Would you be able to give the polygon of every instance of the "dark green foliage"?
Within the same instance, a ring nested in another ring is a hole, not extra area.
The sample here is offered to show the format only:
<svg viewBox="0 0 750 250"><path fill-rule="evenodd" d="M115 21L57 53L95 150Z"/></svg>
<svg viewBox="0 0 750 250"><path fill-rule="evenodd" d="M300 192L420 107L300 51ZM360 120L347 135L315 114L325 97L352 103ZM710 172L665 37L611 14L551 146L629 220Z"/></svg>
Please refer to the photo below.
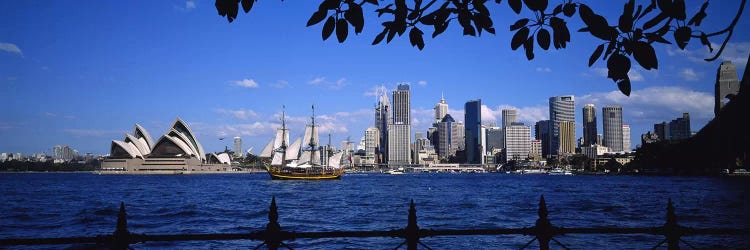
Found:
<svg viewBox="0 0 750 250"><path fill-rule="evenodd" d="M589 59L588 65L592 66L600 58L607 61L608 75L625 95L630 92L630 82L627 77L632 57L645 70L658 69L658 61L652 43L672 44L664 36L671 32L677 46L684 50L692 38L700 38L701 44L714 51L708 38L728 33L721 48L711 60L715 60L724 48L741 13L739 10L734 21L729 27L718 32L706 33L697 29L706 15L707 2L686 22L686 5L684 0L624 0L622 11L617 20L611 22L585 4L566 0L556 4L550 12L549 0L508 0L508 6L518 15L525 8L535 15L518 19L508 28L515 33L510 41L512 51L523 46L528 61L534 58L534 43L544 50L548 50L552 44L555 49L564 49L571 38L566 18L574 18L576 12L585 25L579 32L585 32L602 41L595 49ZM381 23L383 30L376 35L372 44L379 44L385 39L387 44L397 36L402 36L409 29L409 40L412 46L422 51L425 46L423 26L432 26L432 37L435 38L446 31L453 19L461 26L461 35L477 37L484 31L495 35L494 23L487 0L384 0L384 6L377 0L365 0L358 3L353 0L320 0L320 4L307 21L307 26L316 25L328 17L321 31L323 40L327 40L335 29L338 42L344 42L349 34L348 25L352 25L355 34L360 34L364 28L364 5L382 6L374 10L379 18L386 18ZM236 19L240 3L245 12L249 11L256 0L216 0L215 5L219 15L225 16L230 23ZM495 0L494 4L500 4L501 0ZM646 1L647 5L637 3Z"/></svg>

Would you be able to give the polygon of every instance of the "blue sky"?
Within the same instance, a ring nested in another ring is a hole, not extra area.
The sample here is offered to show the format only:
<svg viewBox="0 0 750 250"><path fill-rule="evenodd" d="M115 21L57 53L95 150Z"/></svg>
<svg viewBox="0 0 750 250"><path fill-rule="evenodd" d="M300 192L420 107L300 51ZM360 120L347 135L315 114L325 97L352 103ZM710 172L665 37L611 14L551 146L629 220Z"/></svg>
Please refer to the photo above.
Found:
<svg viewBox="0 0 750 250"><path fill-rule="evenodd" d="M480 38L464 36L455 24L435 40L425 36L426 46L422 52L410 46L408 36L398 37L388 45L369 45L382 28L372 6L364 8L367 15L364 32L356 37L352 33L342 45L332 37L326 42L321 39L321 24L305 28L308 17L317 9L316 1L259 1L249 14L242 14L231 24L217 14L212 1L137 1L126 3L111 1L0 1L0 127L0 152L49 153L53 145L69 145L81 152L108 153L111 140L120 140L139 122L157 139L177 116L188 122L207 151L219 151L232 146L231 137L242 136L246 149L253 147L256 154L278 125L282 105L286 105L293 136L301 134L313 103L324 134L332 133L335 145L348 137L358 142L373 121L374 92L381 86L391 90L399 83L411 83L413 131L425 131L432 119L432 108L443 92L454 118L463 120L463 104L469 99L483 99L483 120L500 122L500 109L510 107L518 108L520 119L528 124L548 117L548 97L571 94L576 96L578 136L581 136L580 109L585 103L595 103L600 116L602 106L612 104L623 105L624 123L630 124L633 148L640 143L640 135L650 129L653 123L670 120L690 111L693 130L699 130L713 115L713 87L717 67L722 60L733 60L739 72L743 72L750 49L750 19L745 12L722 58L714 62L702 62L708 53L695 38L683 52L675 46L656 46L660 69L648 71L634 65L631 75L633 90L631 97L623 96L606 76L606 63L599 61L589 69L588 58L598 44L589 34L574 32L582 26L577 15L568 22L572 37L567 49L542 52L537 46L535 60L527 61L522 50L512 51L509 46L512 34L507 28L518 19L531 16L530 12L513 13L504 1L501 5L490 4L497 35L485 34ZM731 21L740 1L711 1L702 28L714 32ZM592 1L591 7L612 21L617 20L623 1ZM688 17L697 10L703 1L688 1Z"/></svg>

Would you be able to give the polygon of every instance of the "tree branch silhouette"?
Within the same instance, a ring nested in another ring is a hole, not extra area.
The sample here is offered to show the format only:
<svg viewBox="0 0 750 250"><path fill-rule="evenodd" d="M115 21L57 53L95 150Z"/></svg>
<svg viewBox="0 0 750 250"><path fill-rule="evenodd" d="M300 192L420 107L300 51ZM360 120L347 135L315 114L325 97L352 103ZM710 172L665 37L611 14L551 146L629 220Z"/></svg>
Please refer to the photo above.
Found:
<svg viewBox="0 0 750 250"><path fill-rule="evenodd" d="M733 21L725 28L719 31L707 33L699 29L703 19L707 16L706 10L710 0L706 0L698 11L686 22L687 17L685 0L644 0L645 4L636 4L636 0L626 0L617 22L610 22L582 2L567 0L551 8L548 0L507 0L508 5L518 16L524 8L534 13L533 17L519 19L508 29L515 32L510 42L510 47L514 51L522 47L528 60L534 60L534 43L543 50L548 50L551 44L557 50L564 49L572 38L566 20L573 18L576 13L586 26L578 30L603 41L594 50L588 61L589 68L600 59L606 62L609 77L623 94L630 96L631 84L627 74L631 68L633 58L644 70L658 69L658 61L652 43L673 44L664 37L671 33L674 43L683 51L692 38L697 38L713 53L710 37L727 34L720 48L714 56L704 60L713 61L720 56L729 40L744 9L747 0L742 0ZM423 0L364 0L358 3L353 0L323 0L307 22L307 27L317 25L325 20L321 31L322 39L327 40L335 31L338 42L343 43L349 35L349 26L353 26L355 35L360 34L365 26L364 8L385 5L374 10L380 18L388 19L380 23L384 29L374 37L372 45L380 44L384 40L389 44L396 35L401 36L408 30L410 44L420 50L425 48L424 31L431 25L433 38L443 34L451 23L459 23L464 36L480 37L483 31L492 34L496 32L487 0L442 0L440 5L436 5L437 0L430 0L423 5ZM219 15L227 18L230 23L237 18L240 5L246 14L252 9L255 0L216 0L215 5ZM494 4L501 5L502 0L494 0Z"/></svg>

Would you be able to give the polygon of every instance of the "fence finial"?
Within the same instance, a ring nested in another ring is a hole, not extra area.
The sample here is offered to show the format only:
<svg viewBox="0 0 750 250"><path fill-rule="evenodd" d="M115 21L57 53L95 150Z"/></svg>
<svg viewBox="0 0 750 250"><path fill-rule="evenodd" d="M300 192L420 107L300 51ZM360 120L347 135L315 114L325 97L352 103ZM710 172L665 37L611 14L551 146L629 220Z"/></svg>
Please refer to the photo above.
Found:
<svg viewBox="0 0 750 250"><path fill-rule="evenodd" d="M129 239L130 234L127 228L127 215L125 209L124 202L121 202L117 221L116 230L113 232L111 245L111 249L128 249L130 244Z"/></svg>
<svg viewBox="0 0 750 250"><path fill-rule="evenodd" d="M417 219L415 205L413 199L411 199L408 217L408 223L405 229L405 236L408 250L416 250L419 243L419 228L417 224Z"/></svg>
<svg viewBox="0 0 750 250"><path fill-rule="evenodd" d="M281 230L280 225L278 222L278 209L275 200L275 195L272 198L271 204L269 208L269 212L268 217L269 221L267 224L265 234L266 232L265 243L269 250L270 249L274 250L278 248L281 244Z"/></svg>

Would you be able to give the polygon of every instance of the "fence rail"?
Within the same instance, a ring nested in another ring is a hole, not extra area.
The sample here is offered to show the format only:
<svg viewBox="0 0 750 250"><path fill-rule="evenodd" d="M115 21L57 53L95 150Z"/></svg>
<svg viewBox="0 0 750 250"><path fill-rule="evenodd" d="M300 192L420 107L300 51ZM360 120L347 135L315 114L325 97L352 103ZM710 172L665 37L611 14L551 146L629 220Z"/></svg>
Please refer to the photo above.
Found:
<svg viewBox="0 0 750 250"><path fill-rule="evenodd" d="M637 227L631 228L609 227L579 228L568 228L553 226L547 218L548 214L546 203L542 194L539 201L538 218L534 226L521 228L461 229L442 230L420 229L418 225L415 205L413 199L410 203L407 226L402 229L366 231L293 232L283 231L278 221L278 211L275 198L272 198L265 230L244 233L202 234L168 234L152 235L132 233L127 229L127 217L124 203L120 203L116 229L112 234L92 237L36 238L0 239L0 246L27 245L94 244L112 249L128 249L133 244L158 241L197 241L220 240L248 240L263 241L255 249L265 246L269 249L277 249L281 247L292 249L284 241L300 239L381 237L401 238L405 241L395 248L399 248L405 245L409 250L416 249L421 246L427 249L432 249L419 240L426 237L447 236L494 235L522 235L533 236L532 240L519 248L524 249L536 240L539 244L539 249L548 250L552 241L564 249L568 249L565 245L555 239L555 236L574 234L647 234L664 236L663 240L655 245L654 249L667 243L667 249L680 249L680 243L691 248L696 248L681 238L685 236L698 235L750 235L750 228L694 228L681 226L677 223L677 219L671 199L668 201L665 225L653 227Z"/></svg>

